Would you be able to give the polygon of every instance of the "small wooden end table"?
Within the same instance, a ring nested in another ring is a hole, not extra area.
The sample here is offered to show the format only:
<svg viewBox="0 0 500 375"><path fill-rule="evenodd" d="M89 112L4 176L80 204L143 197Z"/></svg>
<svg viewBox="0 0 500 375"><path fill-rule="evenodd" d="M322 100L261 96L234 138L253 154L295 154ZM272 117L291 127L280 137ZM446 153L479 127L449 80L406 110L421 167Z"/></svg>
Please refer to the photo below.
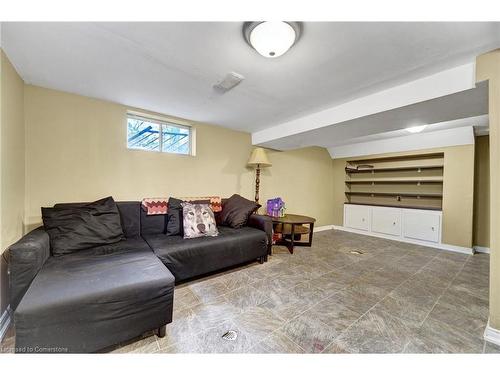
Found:
<svg viewBox="0 0 500 375"><path fill-rule="evenodd" d="M282 234L282 238L276 242L276 245L282 245L286 246L291 254L293 254L294 246L304 246L311 247L312 243L314 224L316 219L311 217L300 215L288 214L283 217L271 217L273 223L273 227L276 228L277 232ZM295 235L304 235L309 234L307 242L295 241ZM281 224L281 229L278 228Z"/></svg>

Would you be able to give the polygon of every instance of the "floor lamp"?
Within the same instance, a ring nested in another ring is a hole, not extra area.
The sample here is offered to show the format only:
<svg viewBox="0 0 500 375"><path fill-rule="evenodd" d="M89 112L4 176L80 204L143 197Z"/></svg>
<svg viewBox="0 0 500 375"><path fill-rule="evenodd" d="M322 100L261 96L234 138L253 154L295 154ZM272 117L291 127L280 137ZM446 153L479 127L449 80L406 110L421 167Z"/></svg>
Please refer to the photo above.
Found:
<svg viewBox="0 0 500 375"><path fill-rule="evenodd" d="M266 167L273 166L270 162L264 149L262 148L255 148L252 152L248 161L248 165L256 168L255 193L255 202L259 204L259 196L260 174L260 169Z"/></svg>

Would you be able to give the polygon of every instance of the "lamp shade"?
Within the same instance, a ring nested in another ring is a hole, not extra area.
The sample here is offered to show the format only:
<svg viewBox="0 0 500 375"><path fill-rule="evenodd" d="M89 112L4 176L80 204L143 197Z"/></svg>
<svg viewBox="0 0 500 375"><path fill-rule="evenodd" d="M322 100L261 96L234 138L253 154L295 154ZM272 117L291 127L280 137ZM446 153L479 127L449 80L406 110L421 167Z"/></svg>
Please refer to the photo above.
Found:
<svg viewBox="0 0 500 375"><path fill-rule="evenodd" d="M271 162L270 162L264 149L262 148L255 148L252 152L248 161L248 165L255 166L259 165L261 167L268 167L272 166Z"/></svg>

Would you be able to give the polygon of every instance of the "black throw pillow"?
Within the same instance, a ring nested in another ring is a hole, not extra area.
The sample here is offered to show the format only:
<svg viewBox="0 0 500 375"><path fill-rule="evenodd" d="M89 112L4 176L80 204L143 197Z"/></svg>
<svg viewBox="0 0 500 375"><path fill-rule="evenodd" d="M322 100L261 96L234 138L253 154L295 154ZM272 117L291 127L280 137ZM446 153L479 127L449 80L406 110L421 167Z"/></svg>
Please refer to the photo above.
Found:
<svg viewBox="0 0 500 375"><path fill-rule="evenodd" d="M182 205L183 201L175 198L170 197L168 201L167 219L166 236L183 235L183 213L182 215L183 210Z"/></svg>
<svg viewBox="0 0 500 375"><path fill-rule="evenodd" d="M234 228L239 228L243 227L247 223L249 216L262 206L255 202L242 197L237 194L233 194L223 205L221 214L219 218L222 225L227 226Z"/></svg>
<svg viewBox="0 0 500 375"><path fill-rule="evenodd" d="M64 207L42 208L42 217L45 229L49 235L52 253L54 256L58 256L97 246L110 244L118 242L124 238L119 212L117 206L112 197L108 197L92 203L71 207Z"/></svg>

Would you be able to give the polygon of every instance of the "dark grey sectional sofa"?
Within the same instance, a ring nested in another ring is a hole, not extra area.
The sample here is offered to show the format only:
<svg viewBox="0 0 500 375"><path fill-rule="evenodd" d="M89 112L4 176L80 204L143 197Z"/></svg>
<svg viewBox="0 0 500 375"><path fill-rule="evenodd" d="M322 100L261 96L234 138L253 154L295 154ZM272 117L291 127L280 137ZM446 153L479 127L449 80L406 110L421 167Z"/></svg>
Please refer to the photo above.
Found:
<svg viewBox="0 0 500 375"><path fill-rule="evenodd" d="M16 348L17 352L96 352L156 328L160 336L165 334L165 325L172 321L174 283L252 260L266 261L271 246L272 222L267 216L252 215L245 227L238 229L219 226L219 236L190 239L165 235L166 215L147 216L141 208L140 202L117 202L123 229L126 239L115 244L97 247L58 257L51 256L48 235L43 228L35 229L9 248L11 293L11 306L15 312Z"/></svg>

